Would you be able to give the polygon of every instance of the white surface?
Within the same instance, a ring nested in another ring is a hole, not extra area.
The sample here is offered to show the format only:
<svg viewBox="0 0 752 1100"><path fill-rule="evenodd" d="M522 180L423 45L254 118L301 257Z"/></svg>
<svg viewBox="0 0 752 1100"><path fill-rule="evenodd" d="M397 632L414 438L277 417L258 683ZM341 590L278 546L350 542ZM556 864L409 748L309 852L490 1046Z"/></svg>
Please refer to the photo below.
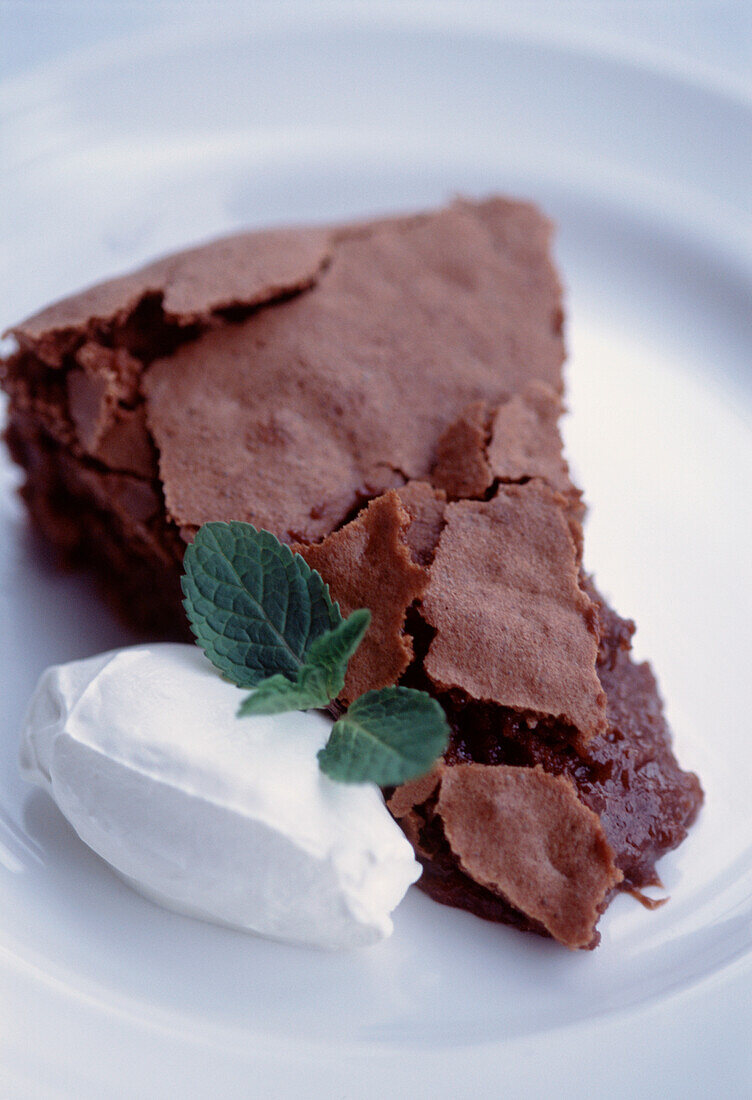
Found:
<svg viewBox="0 0 752 1100"><path fill-rule="evenodd" d="M651 914L624 896L605 915L599 951L576 954L439 906L413 890L397 912L393 939L357 956L332 958L184 920L131 895L73 836L45 795L29 795L14 770L15 745L23 706L42 667L127 641L83 582L57 574L25 532L20 508L7 490L1 498L0 567L2 698L0 1004L13 1006L0 1041L10 1095L133 1096L410 1096L748 1095L752 1089L752 820L749 813L752 585L749 577L752 385L750 374L750 102L736 88L611 47L599 53L566 36L479 17L463 31L459 9L430 19L421 5L358 18L268 11L257 21L228 20L102 51L0 90L6 169L0 176L0 272L4 323L70 289L164 250L242 224L357 214L436 203L453 193L503 190L538 199L560 224L557 256L568 287L571 417L566 428L573 463L592 506L586 553L607 593L641 624L636 646L658 669L682 762L701 771L708 802L687 843L660 865L672 902Z"/></svg>
<svg viewBox="0 0 752 1100"><path fill-rule="evenodd" d="M421 872L408 841L385 807L381 791L374 783L348 784L332 782L318 767L317 753L327 742L332 723L317 712L296 712L239 720L236 713L245 693L222 678L195 644L153 644L126 648L46 669L34 691L22 732L20 758L22 776L49 793L82 840L144 896L175 911L290 943L332 949L369 946L392 934L391 913Z"/></svg>

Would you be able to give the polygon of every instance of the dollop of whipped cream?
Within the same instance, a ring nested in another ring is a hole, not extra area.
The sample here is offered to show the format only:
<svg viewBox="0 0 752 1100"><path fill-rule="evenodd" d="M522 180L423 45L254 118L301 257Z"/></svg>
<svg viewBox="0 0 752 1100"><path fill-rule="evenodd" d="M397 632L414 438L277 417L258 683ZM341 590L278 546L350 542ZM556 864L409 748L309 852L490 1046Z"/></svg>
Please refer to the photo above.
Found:
<svg viewBox="0 0 752 1100"><path fill-rule="evenodd" d="M128 648L50 668L40 678L28 709L22 735L20 762L23 777L47 790L80 837L137 890L159 904L190 915L294 943L339 948L371 944L392 933L391 912L421 872L410 845L390 815L377 785L335 783L319 770L316 753L327 741L331 723L315 712L237 719L241 691L221 678L195 645L158 644Z"/></svg>

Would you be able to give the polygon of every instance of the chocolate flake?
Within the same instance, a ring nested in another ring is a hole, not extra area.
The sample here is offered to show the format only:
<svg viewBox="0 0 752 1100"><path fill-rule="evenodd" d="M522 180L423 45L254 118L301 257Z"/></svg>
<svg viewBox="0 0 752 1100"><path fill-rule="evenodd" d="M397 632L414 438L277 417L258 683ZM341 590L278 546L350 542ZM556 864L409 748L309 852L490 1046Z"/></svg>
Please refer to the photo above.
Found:
<svg viewBox="0 0 752 1100"><path fill-rule="evenodd" d="M576 740L584 744L605 727L605 697L595 671L598 644L595 609L579 585L576 548L564 513L563 499L536 480L525 485L501 487L495 499L487 502L463 501L448 506L421 614L437 631L425 662L425 670L440 690L459 689L473 699L489 701L523 712L559 718L573 728Z"/></svg>
<svg viewBox="0 0 752 1100"><path fill-rule="evenodd" d="M185 325L196 320L208 320L214 312L243 304L247 308L268 302L311 285L329 257L330 235L326 230L274 229L233 235L156 261L137 272L101 283L56 303L9 330L23 348L34 348L38 341L50 342L56 335L79 329L86 332L96 325L109 324L128 315L149 295L160 295L165 315L178 318Z"/></svg>
<svg viewBox="0 0 752 1100"><path fill-rule="evenodd" d="M482 498L493 482L494 476L486 454L488 437L489 411L486 402L475 402L467 407L458 419L449 426L439 439L436 462L432 471L431 478L433 484L444 491L449 499Z"/></svg>
<svg viewBox="0 0 752 1100"><path fill-rule="evenodd" d="M518 481L534 477L542 478L550 487L563 493L576 491L570 480L567 464L562 455L562 443L557 424L564 407L557 394L545 384L533 380L522 391L494 410L487 450L487 459L492 476L503 481Z"/></svg>
<svg viewBox="0 0 752 1100"><path fill-rule="evenodd" d="M446 495L442 490L436 489L426 482L412 481L397 490L399 497L410 517L410 523L404 535L415 561L422 565L428 565L432 561L444 523L444 515L446 504Z"/></svg>
<svg viewBox="0 0 752 1100"><path fill-rule="evenodd" d="M548 775L543 769L470 764L444 769L437 806L449 844L466 874L508 900L513 906L544 926L551 936L569 948L586 948L593 943L596 922L610 892L622 879L598 817L580 802L569 779Z"/></svg>
<svg viewBox="0 0 752 1100"><path fill-rule="evenodd" d="M427 572L413 560L404 535L411 521L396 491L392 490L375 500L354 520L315 546L298 545L293 548L303 556L311 567L317 569L330 587L333 598L339 602L343 615L347 616L355 609L365 607L371 610L372 620L368 632L349 665L342 699L350 701L367 691L396 683L413 657L412 639L405 633L404 625L407 609L423 592L427 579Z"/></svg>
<svg viewBox="0 0 752 1100"><path fill-rule="evenodd" d="M396 788L387 801L388 808L395 818L400 819L405 818L416 807L427 801L438 788L444 769L442 763L437 763L432 770L425 775L409 781Z"/></svg>

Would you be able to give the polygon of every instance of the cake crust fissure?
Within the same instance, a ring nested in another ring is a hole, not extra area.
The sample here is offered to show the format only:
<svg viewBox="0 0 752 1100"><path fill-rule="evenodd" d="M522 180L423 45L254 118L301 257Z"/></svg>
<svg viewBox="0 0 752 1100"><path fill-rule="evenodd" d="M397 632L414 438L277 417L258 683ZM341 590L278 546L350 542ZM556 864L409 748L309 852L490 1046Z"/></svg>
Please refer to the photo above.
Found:
<svg viewBox="0 0 752 1100"><path fill-rule="evenodd" d="M424 662L425 671L439 690L460 690L471 698L496 703L530 714L554 716L573 729L575 739L584 745L604 728L606 699L595 671L598 639L595 607L580 586L576 547L567 522L565 502L536 478L523 485L502 486L489 502L461 501L446 505L445 520L422 604L423 618L437 631Z"/></svg>
<svg viewBox="0 0 752 1100"><path fill-rule="evenodd" d="M420 886L437 900L583 948L597 944L596 922L614 891L654 883L656 859L682 841L703 799L698 780L676 764L653 673L630 658L632 625L612 612L583 570L582 500L569 475L558 430L564 356L560 286L549 256L550 224L531 205L493 198L480 203L460 201L436 213L334 227L250 232L181 253L62 301L13 328L19 349L2 364L2 384L11 397L7 441L27 477L23 492L33 519L65 558L91 565L125 615L153 636L185 634L179 583L184 546L205 520L247 520L291 543L322 573L345 611L369 606L374 624L348 675L342 702L394 681L428 690L443 703L452 727L450 748L435 775L391 793L389 804L425 866ZM528 822L525 845L510 822Z"/></svg>

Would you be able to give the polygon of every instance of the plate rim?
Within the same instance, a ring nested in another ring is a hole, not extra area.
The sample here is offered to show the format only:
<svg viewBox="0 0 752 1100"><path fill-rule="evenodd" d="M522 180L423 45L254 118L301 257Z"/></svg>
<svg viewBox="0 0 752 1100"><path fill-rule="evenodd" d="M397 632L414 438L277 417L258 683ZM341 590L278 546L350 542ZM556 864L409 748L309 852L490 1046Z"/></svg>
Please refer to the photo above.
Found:
<svg viewBox="0 0 752 1100"><path fill-rule="evenodd" d="M742 976L744 980L752 974L752 957L749 953L736 960L731 960L719 971L708 974L689 989L678 991L670 1000L677 1001L701 1000L706 988L715 984L721 978L726 981ZM0 85L0 115L7 104L4 97L22 94L30 79L45 73L54 80L65 73L79 55L74 54L68 59L44 64L21 76L14 77ZM695 67L690 82L713 95L720 95L741 105L748 111L752 108L752 88L732 80L728 87L722 78L717 87L712 81L709 87L705 84L705 73ZM390 1056L401 1060L405 1055L405 1048L386 1050L368 1040L357 1045L355 1057L377 1058L382 1062ZM606 57L616 63L630 65L636 70L651 62L638 58L632 50L625 50ZM656 71L673 80L686 80L687 74L678 65L675 70L670 66L658 65L658 56L647 50ZM333 18L341 19L346 4L328 3L319 6L320 13L325 13L327 22ZM628 1018L645 1012L645 1006L638 1005L612 1014L613 1023L620 1017L624 1023ZM286 1049L285 1041L280 1037L271 1040L264 1039L264 1055L268 1055L270 1046L277 1048L274 1053L275 1058ZM128 39L126 45L122 39L118 44L118 52L122 55L124 49L132 49L148 37L139 32ZM499 1045L514 1046L516 1041L490 1040L481 1044L486 1053L498 1053ZM0 987L7 978L8 956L0 944L0 958L5 960L0 967ZM25 979L43 985L55 980L45 975L27 975L20 976L19 983ZM586 1022L556 1027L544 1034L560 1033L590 1025ZM383 25L376 17L377 5L368 3L358 14L358 23L363 12L368 11L372 14L374 25ZM506 25L500 27L495 20L492 26L485 29L489 33L506 35L510 30ZM152 1014L159 1011L153 1008L149 1020L130 1020L152 1032ZM542 39L550 48L559 45L555 34L546 36ZM390 17L395 15L398 6L389 2L382 11ZM321 1049L320 1041L312 1041L309 1055L314 1058ZM456 27L443 27L446 33L467 28L464 20L460 20ZM586 52L600 56L605 56L591 41ZM426 19L428 5L419 5L414 10ZM181 1043L193 1043L197 1038L179 1033ZM528 40L524 30L518 24L515 29L521 39ZM271 18L268 29L280 30L279 23ZM113 1006L104 1005L111 1015L121 1015ZM284 11L295 9L296 4L283 4ZM166 1027L166 1031L171 1034L175 1027ZM305 1045L303 1041L296 1040L296 1046ZM579 50L584 44L577 42L575 47ZM317 23L311 29L315 31L321 24ZM251 1052L251 1057L256 1057L259 1052ZM227 1035L227 1029L222 1028L222 1034ZM474 1056L479 1047L473 1046ZM456 13L458 9L453 5L452 10ZM75 73L80 76L80 66ZM103 61L100 53L97 61ZM268 22L265 11L264 22ZM719 75L713 69L714 77ZM534 43L540 39L533 37Z"/></svg>

